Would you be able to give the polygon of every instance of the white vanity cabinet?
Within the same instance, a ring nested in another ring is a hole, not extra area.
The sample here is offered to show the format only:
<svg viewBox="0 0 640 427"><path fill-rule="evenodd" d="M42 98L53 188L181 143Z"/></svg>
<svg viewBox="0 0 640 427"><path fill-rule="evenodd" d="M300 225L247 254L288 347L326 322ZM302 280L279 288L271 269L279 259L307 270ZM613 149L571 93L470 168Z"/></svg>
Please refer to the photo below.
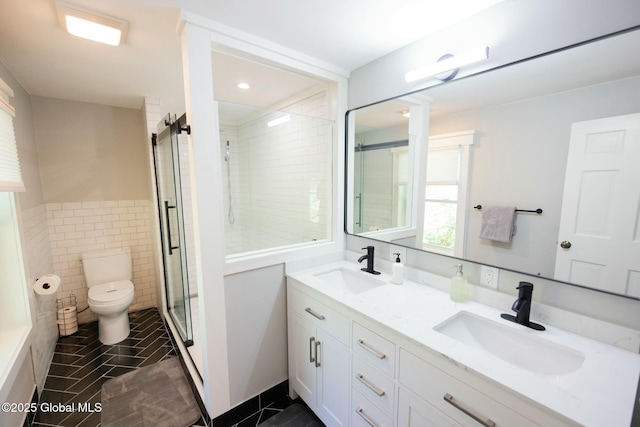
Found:
<svg viewBox="0 0 640 427"><path fill-rule="evenodd" d="M432 419L433 425L456 425L471 426L482 425L486 427L505 426L532 427L538 424L503 405L497 402L485 394L469 386L458 379L444 372L406 350L402 349L400 353L399 370L399 384L412 392L423 401L401 391L402 395L399 406L399 426L413 426L417 414L426 419Z"/></svg>
<svg viewBox="0 0 640 427"><path fill-rule="evenodd" d="M352 368L351 372L352 394L352 400L351 405L353 426L383 427L388 426L393 427L396 390L395 373L397 348L395 344L355 321L353 325L351 346L352 352Z"/></svg>
<svg viewBox="0 0 640 427"><path fill-rule="evenodd" d="M350 426L348 408L350 389L350 353L348 348L350 331L348 318L322 303L290 286L288 290L289 357L289 373L291 386L327 426Z"/></svg>
<svg viewBox="0 0 640 427"><path fill-rule="evenodd" d="M431 349L427 343L421 343L337 300L294 279L288 278L289 376L292 397L299 395L328 427L409 427L450 426L489 427L578 426L578 424L528 399L521 394L460 366L453 360Z"/></svg>

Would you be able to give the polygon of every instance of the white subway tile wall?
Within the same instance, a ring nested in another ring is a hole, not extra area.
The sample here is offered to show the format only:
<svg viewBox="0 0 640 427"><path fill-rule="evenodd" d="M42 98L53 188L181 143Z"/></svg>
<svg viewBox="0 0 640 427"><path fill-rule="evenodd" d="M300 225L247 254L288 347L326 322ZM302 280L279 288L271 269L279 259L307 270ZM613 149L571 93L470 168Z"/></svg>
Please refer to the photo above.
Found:
<svg viewBox="0 0 640 427"><path fill-rule="evenodd" d="M128 310L133 311L155 306L156 294L154 262L151 241L151 202L147 200L122 200L118 201L100 201L69 203L46 203L46 212L54 273L61 277L62 285L57 298L66 299L73 293L76 298L79 311L87 306L87 289L81 262L81 254L85 252L124 247L130 247L132 252L133 278L135 293L134 301ZM80 323L96 320L96 316L88 309L79 314L78 319Z"/></svg>
<svg viewBox="0 0 640 427"><path fill-rule="evenodd" d="M23 247L26 254L27 269L28 273L27 286L32 286L39 277L45 274L54 272L49 239L47 218L45 205L40 205L21 212L23 231ZM32 345L32 354L38 391L43 389L50 363L52 359L58 337L58 329L56 321L57 308L55 295L49 296L34 296L35 317L33 321L33 327L34 337Z"/></svg>
<svg viewBox="0 0 640 427"><path fill-rule="evenodd" d="M265 111L263 115L240 124L221 124L221 156L223 160L225 235L226 251L228 255L286 246L331 238L332 166L333 122L325 118L329 116L325 91L298 101L278 112ZM267 129L267 121L283 116L284 112L290 113L291 121ZM230 159L225 161L226 141L229 141Z"/></svg>

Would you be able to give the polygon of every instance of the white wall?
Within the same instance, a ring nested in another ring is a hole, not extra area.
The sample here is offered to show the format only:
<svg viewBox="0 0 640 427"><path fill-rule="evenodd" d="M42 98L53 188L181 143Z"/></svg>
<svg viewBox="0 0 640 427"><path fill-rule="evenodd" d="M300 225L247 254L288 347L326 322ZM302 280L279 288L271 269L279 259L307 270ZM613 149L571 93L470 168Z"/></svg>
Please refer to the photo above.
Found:
<svg viewBox="0 0 640 427"><path fill-rule="evenodd" d="M225 277L225 304L232 309L227 311L228 344L231 405L236 405L280 383L288 378L287 363L286 289L283 264L268 267L231 275Z"/></svg>

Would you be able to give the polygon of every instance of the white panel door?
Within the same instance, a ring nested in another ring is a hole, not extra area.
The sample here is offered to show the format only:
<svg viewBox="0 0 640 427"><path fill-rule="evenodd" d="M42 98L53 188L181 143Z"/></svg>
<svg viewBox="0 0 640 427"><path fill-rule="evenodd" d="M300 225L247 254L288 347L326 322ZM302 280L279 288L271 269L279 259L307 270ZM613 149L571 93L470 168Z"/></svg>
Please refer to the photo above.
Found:
<svg viewBox="0 0 640 427"><path fill-rule="evenodd" d="M640 188L640 113L575 123L572 127L564 190L554 278L612 292L640 297L640 232L639 228Z"/></svg>
<svg viewBox="0 0 640 427"><path fill-rule="evenodd" d="M350 404L349 400L350 382L350 359L349 350L331 335L318 329L318 339L320 343L316 353L318 369L317 403L319 411L318 415L327 426L336 427L344 427L349 425L350 418L349 413Z"/></svg>

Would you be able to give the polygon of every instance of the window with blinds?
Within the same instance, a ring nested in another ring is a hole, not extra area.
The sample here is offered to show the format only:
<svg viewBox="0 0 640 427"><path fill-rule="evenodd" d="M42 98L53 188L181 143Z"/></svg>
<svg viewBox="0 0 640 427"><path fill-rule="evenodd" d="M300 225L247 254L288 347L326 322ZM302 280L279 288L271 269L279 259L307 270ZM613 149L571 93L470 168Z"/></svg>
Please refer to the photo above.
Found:
<svg viewBox="0 0 640 427"><path fill-rule="evenodd" d="M13 124L13 118L16 112L9 102L9 98L13 96L13 91L5 82L0 79L0 192L18 192L25 191L21 173Z"/></svg>
<svg viewBox="0 0 640 427"><path fill-rule="evenodd" d="M458 146L429 150L427 161L427 178L425 194L425 212L423 244L431 249L436 248L445 253L452 253L455 245L457 204L458 204L460 165L460 150Z"/></svg>

